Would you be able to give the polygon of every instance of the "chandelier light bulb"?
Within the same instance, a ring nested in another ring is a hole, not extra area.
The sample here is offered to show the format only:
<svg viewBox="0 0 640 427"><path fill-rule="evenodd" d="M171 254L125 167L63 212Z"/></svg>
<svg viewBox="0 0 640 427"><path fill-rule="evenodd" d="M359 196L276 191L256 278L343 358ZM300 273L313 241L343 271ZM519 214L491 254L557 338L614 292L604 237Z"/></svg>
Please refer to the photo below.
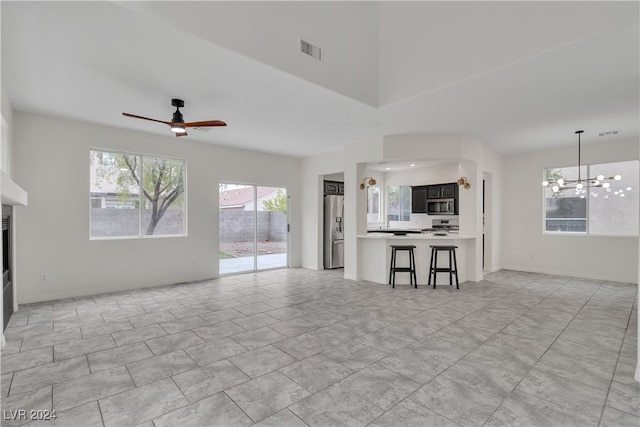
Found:
<svg viewBox="0 0 640 427"><path fill-rule="evenodd" d="M626 189L627 191L631 191L632 189L632 187L627 187Z"/></svg>
<svg viewBox="0 0 640 427"><path fill-rule="evenodd" d="M603 175L599 175L595 178L600 181L604 180L605 177Z"/></svg>
<svg viewBox="0 0 640 427"><path fill-rule="evenodd" d="M614 179L619 181L622 178L621 175L616 175L615 174Z"/></svg>
<svg viewBox="0 0 640 427"><path fill-rule="evenodd" d="M578 183L576 186L577 191L578 190L580 190L585 186L582 183Z"/></svg>
<svg viewBox="0 0 640 427"><path fill-rule="evenodd" d="M563 186L565 181L563 180L565 179L560 178L557 180L557 184L560 186Z"/></svg>
<svg viewBox="0 0 640 427"><path fill-rule="evenodd" d="M552 188L553 193L554 192L558 192L559 191L559 187L558 185L554 185Z"/></svg>
<svg viewBox="0 0 640 427"><path fill-rule="evenodd" d="M606 182L602 184L602 187L606 189L608 189L610 186L610 184Z"/></svg>
<svg viewBox="0 0 640 427"><path fill-rule="evenodd" d="M542 182L542 184L545 188L546 187L549 185L549 182L545 180L545 181Z"/></svg>
<svg viewBox="0 0 640 427"><path fill-rule="evenodd" d="M594 186L596 186L600 185L600 181L598 180L594 180L593 183Z"/></svg>

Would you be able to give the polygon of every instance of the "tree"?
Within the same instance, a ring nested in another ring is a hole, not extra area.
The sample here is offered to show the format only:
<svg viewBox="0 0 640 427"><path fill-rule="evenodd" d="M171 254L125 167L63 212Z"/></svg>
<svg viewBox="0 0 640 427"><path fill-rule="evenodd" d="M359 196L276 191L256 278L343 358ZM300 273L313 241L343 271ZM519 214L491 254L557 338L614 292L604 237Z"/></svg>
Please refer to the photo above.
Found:
<svg viewBox="0 0 640 427"><path fill-rule="evenodd" d="M144 158L142 166L142 182L141 182L137 165L139 157L123 154L122 158L126 165L130 173L130 178L142 189L142 193L151 209L151 216L145 234L152 235L157 225L168 209L184 192L184 162L180 161L160 158Z"/></svg>
<svg viewBox="0 0 640 427"><path fill-rule="evenodd" d="M545 169L545 180L548 182L557 182L559 178L566 179L562 173L563 172L561 168L554 168L550 169ZM552 197L559 197L564 191L566 189L561 187L558 192L552 192Z"/></svg>
<svg viewBox="0 0 640 427"><path fill-rule="evenodd" d="M263 206L264 210L268 211L272 211L286 213L287 211L287 197L282 189L278 189L275 197L271 199L267 200L263 200Z"/></svg>
<svg viewBox="0 0 640 427"><path fill-rule="evenodd" d="M123 202L129 201L132 194L140 193L144 196L143 207L150 210L150 219L144 234L153 235L158 223L173 204L183 202L184 184L184 161L170 159L147 157L125 154L97 152L92 152L92 161L96 160L101 167L97 168L98 176L108 182L116 183L117 197Z"/></svg>

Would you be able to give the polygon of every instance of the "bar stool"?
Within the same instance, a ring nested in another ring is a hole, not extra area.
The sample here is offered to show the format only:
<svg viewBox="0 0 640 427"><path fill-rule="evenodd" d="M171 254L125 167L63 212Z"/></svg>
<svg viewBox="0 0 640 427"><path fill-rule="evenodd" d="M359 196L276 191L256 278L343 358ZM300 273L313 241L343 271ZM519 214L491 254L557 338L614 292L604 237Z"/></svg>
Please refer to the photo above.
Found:
<svg viewBox="0 0 640 427"><path fill-rule="evenodd" d="M453 282L453 277L455 274L456 285L456 289L460 289L459 288L456 253L457 246L446 246L430 245L432 249L429 272L428 285L431 285L431 278L433 273L433 288L436 289L436 273L443 272L449 273L450 285L451 286ZM445 268L444 267L438 268L438 251L447 251L449 255L449 266Z"/></svg>
<svg viewBox="0 0 640 427"><path fill-rule="evenodd" d="M415 264L414 249L417 247L413 245L390 245L392 251L389 278L389 284L392 284L392 287L395 288L395 272L406 272L410 273L410 284L413 284L417 289L417 280L416 275ZM396 251L408 251L409 257L409 267L396 267Z"/></svg>

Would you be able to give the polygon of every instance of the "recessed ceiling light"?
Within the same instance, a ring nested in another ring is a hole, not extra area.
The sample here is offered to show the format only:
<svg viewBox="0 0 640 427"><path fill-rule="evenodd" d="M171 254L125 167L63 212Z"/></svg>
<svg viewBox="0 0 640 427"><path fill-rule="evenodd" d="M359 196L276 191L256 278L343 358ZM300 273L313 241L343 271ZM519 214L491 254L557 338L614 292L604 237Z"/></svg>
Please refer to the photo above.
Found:
<svg viewBox="0 0 640 427"><path fill-rule="evenodd" d="M385 167L385 170L391 170L391 167Z"/></svg>
<svg viewBox="0 0 640 427"><path fill-rule="evenodd" d="M415 167L416 165L412 163L411 165L410 163L410 167Z"/></svg>

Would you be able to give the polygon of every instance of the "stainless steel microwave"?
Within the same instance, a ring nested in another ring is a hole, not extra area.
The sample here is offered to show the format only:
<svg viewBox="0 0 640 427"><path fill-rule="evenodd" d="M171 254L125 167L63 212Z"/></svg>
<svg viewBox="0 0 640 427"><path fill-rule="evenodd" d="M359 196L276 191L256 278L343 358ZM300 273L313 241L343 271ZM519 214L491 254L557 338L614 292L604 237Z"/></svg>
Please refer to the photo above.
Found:
<svg viewBox="0 0 640 427"><path fill-rule="evenodd" d="M455 215L455 201L454 197L449 199L427 199L427 214L436 215Z"/></svg>

